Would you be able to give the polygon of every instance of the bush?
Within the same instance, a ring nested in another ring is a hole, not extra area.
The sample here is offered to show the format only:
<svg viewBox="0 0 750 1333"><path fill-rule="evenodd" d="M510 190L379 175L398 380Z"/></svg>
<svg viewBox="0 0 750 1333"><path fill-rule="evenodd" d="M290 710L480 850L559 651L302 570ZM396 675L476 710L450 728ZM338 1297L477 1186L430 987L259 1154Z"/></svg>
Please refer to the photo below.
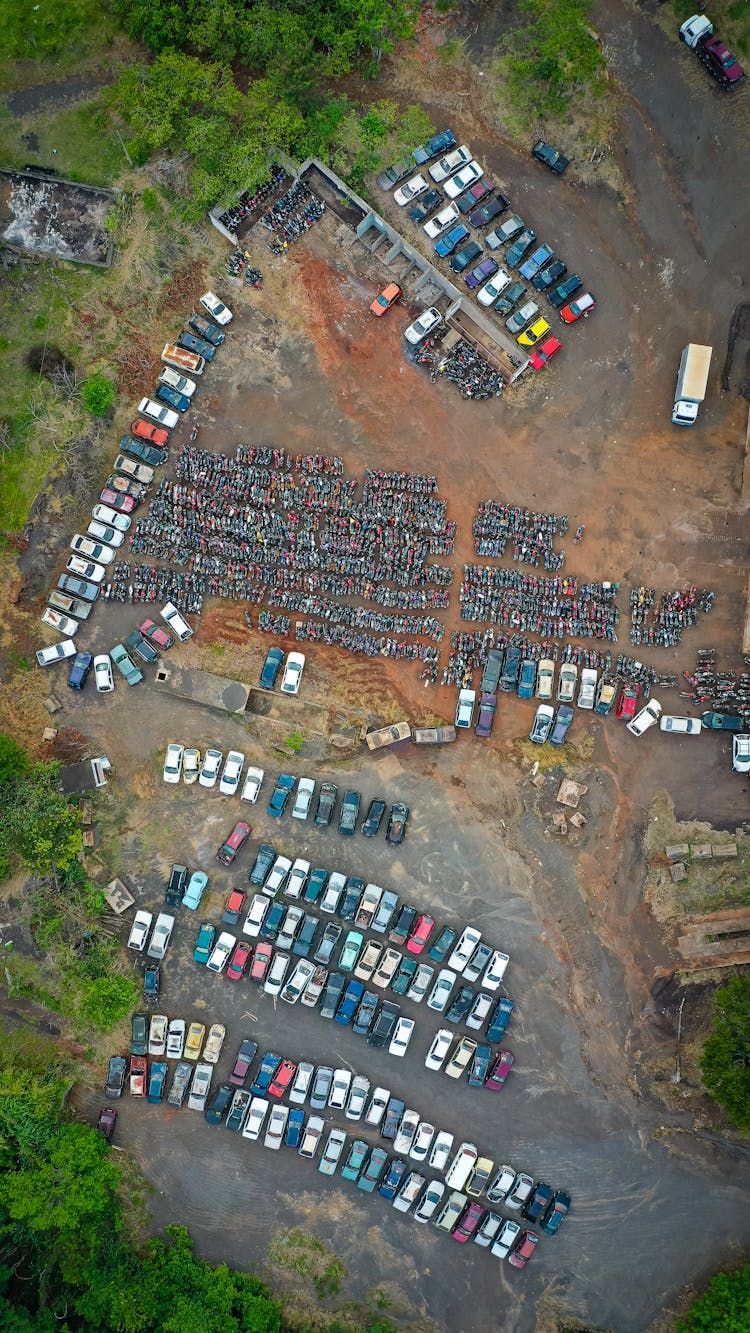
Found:
<svg viewBox="0 0 750 1333"><path fill-rule="evenodd" d="M138 995L138 988L133 978L124 976L110 975L80 985L79 1004L81 1019L103 1032L109 1031L125 1018L136 1006Z"/></svg>
<svg viewBox="0 0 750 1333"><path fill-rule="evenodd" d="M115 394L114 384L101 371L97 371L86 379L83 386L82 394L84 403L93 416L102 417L106 416L112 404Z"/></svg>
<svg viewBox="0 0 750 1333"><path fill-rule="evenodd" d="M712 1280L706 1292L694 1304L685 1317L677 1322L677 1333L742 1333L750 1327L750 1265L746 1265L732 1273L719 1273Z"/></svg>
<svg viewBox="0 0 750 1333"><path fill-rule="evenodd" d="M723 1108L732 1124L743 1131L750 1130L750 976L731 978L727 985L718 989L715 996L713 1033L705 1043L701 1067L703 1082L714 1098Z"/></svg>

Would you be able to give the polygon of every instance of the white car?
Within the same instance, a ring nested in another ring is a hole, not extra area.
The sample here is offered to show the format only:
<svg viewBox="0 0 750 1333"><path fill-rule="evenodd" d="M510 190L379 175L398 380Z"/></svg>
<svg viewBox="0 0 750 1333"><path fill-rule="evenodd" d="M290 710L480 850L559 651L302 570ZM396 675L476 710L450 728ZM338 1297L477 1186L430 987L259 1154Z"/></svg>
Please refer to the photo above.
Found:
<svg viewBox="0 0 750 1333"><path fill-rule="evenodd" d="M354 970L354 977L361 981L369 981L378 965L383 951L383 946L373 941L368 941L363 953Z"/></svg>
<svg viewBox="0 0 750 1333"><path fill-rule="evenodd" d="M426 1159L435 1135L435 1126L426 1121L420 1121L419 1125L412 1144L409 1150L409 1155L416 1160L423 1161Z"/></svg>
<svg viewBox="0 0 750 1333"><path fill-rule="evenodd" d="M349 1120L359 1120L364 1111L370 1087L370 1080L365 1076L357 1073L352 1081L347 1101L345 1115Z"/></svg>
<svg viewBox="0 0 750 1333"><path fill-rule="evenodd" d="M256 803L261 788L264 777L264 769L250 766L246 770L244 783L240 798L251 803Z"/></svg>
<svg viewBox="0 0 750 1333"><path fill-rule="evenodd" d="M423 230L430 239L436 239L454 223L460 216L460 211L456 204L451 203L443 209L434 217L427 222L423 224Z"/></svg>
<svg viewBox="0 0 750 1333"><path fill-rule="evenodd" d="M214 1065L218 1062L225 1039L226 1035L226 1030L224 1025L220 1023L215 1023L210 1027L208 1035L203 1051L203 1060Z"/></svg>
<svg viewBox="0 0 750 1333"><path fill-rule="evenodd" d="M548 700L552 698L554 679L554 663L552 659L542 659L539 663L537 668L536 697L543 700Z"/></svg>
<svg viewBox="0 0 750 1333"><path fill-rule="evenodd" d="M195 747L188 747L184 749L183 760L183 770L182 777L185 785L192 785L197 781L200 770L200 753Z"/></svg>
<svg viewBox="0 0 750 1333"><path fill-rule="evenodd" d="M493 1002L491 994L480 991L477 995L464 1021L467 1028L480 1031L488 1015Z"/></svg>
<svg viewBox="0 0 750 1333"><path fill-rule="evenodd" d="M245 758L243 753L230 750L227 755L219 785L220 794L231 796L236 794L240 784Z"/></svg>
<svg viewBox="0 0 750 1333"><path fill-rule="evenodd" d="M334 1069L334 1074L328 1099L328 1107L337 1110L341 1110L345 1107L353 1077L350 1070L343 1068Z"/></svg>
<svg viewBox="0 0 750 1333"><path fill-rule="evenodd" d="M453 1147L454 1140L454 1136L450 1133L446 1131L439 1131L434 1141L429 1159L429 1165L438 1171L444 1171Z"/></svg>
<svg viewBox="0 0 750 1333"><path fill-rule="evenodd" d="M310 871L310 862L298 857L293 863L284 892L284 896L295 899L300 897Z"/></svg>
<svg viewBox="0 0 750 1333"><path fill-rule="evenodd" d="M303 993L315 970L315 964L305 959L301 959L295 967L293 972L281 991L281 1000L291 1004L295 1003Z"/></svg>
<svg viewBox="0 0 750 1333"><path fill-rule="evenodd" d="M196 383L192 380L181 374L177 370L167 366L164 366L158 377L158 382L164 384L189 398L192 397L196 390Z"/></svg>
<svg viewBox="0 0 750 1333"><path fill-rule="evenodd" d="M329 876L326 888L320 901L320 910L329 914L335 913L346 884L346 877L340 872L333 871Z"/></svg>
<svg viewBox="0 0 750 1333"><path fill-rule="evenodd" d="M264 1146L277 1151L282 1143L289 1112L288 1107L277 1104L273 1106L264 1137Z"/></svg>
<svg viewBox="0 0 750 1333"><path fill-rule="evenodd" d="M181 744L175 743L169 743L167 747L163 768L163 781L168 784L178 784L180 780L182 769L184 752L184 748Z"/></svg>
<svg viewBox="0 0 750 1333"><path fill-rule="evenodd" d="M270 872L269 873L263 886L263 893L270 898L275 897L283 881L291 868L292 864L288 858L280 854L276 859Z"/></svg>
<svg viewBox="0 0 750 1333"><path fill-rule="evenodd" d="M70 543L70 549L80 555L99 562L104 565L110 564L115 559L115 551L108 545L94 541L89 537L76 533Z"/></svg>
<svg viewBox="0 0 750 1333"><path fill-rule="evenodd" d="M426 1223L431 1219L436 1209L443 1199L446 1187L443 1182L433 1180L429 1182L420 1202L413 1215L414 1220L420 1223Z"/></svg>
<svg viewBox="0 0 750 1333"><path fill-rule="evenodd" d="M165 1053L168 1025L168 1019L166 1015L154 1014L150 1018L148 1045L148 1056L161 1057Z"/></svg>
<svg viewBox="0 0 750 1333"><path fill-rule="evenodd" d="M173 603L167 602L159 613L174 635L182 642L183 642L193 635L193 630Z"/></svg>
<svg viewBox="0 0 750 1333"><path fill-rule="evenodd" d="M501 983L510 960L508 954L496 949L487 964L481 983L483 989L494 992Z"/></svg>
<svg viewBox="0 0 750 1333"><path fill-rule="evenodd" d="M592 710L594 706L596 688L598 676L597 670L592 668L584 668L581 672L580 684L577 702L578 707L585 710Z"/></svg>
<svg viewBox="0 0 750 1333"><path fill-rule="evenodd" d="M639 711L627 725L628 732L638 737L658 722L662 714L662 707L659 701L655 699L649 699L645 706Z"/></svg>
<svg viewBox="0 0 750 1333"><path fill-rule="evenodd" d="M410 1172L405 1179L392 1203L393 1208L406 1214L417 1198L425 1182L425 1178L416 1172Z"/></svg>
<svg viewBox="0 0 750 1333"><path fill-rule="evenodd" d="M388 986L401 962L401 954L393 948L387 948L372 978L372 985L382 989Z"/></svg>
<svg viewBox="0 0 750 1333"><path fill-rule="evenodd" d="M166 1054L168 1059L181 1059L183 1054L185 1039L186 1026L184 1020L180 1019L173 1019L169 1022L166 1047Z"/></svg>
<svg viewBox="0 0 750 1333"><path fill-rule="evenodd" d="M289 954L275 952L272 961L269 971L264 984L264 992L275 997L280 994L290 962Z"/></svg>
<svg viewBox="0 0 750 1333"><path fill-rule="evenodd" d="M390 1054L399 1057L404 1057L408 1049L409 1045L414 1029L415 1023L413 1019L403 1017L399 1017L391 1040L388 1049Z"/></svg>
<svg viewBox="0 0 750 1333"><path fill-rule="evenodd" d="M96 504L92 510L92 515L95 520L108 525L123 533L127 532L131 525L131 517L103 504Z"/></svg>
<svg viewBox="0 0 750 1333"><path fill-rule="evenodd" d="M448 960L448 967L458 973L462 973L472 956L481 939L481 932L472 927L466 927L461 935Z"/></svg>
<svg viewBox="0 0 750 1333"><path fill-rule="evenodd" d="M256 893L253 898L242 929L244 934L253 938L257 938L269 907L271 899L262 893Z"/></svg>
<svg viewBox="0 0 750 1333"><path fill-rule="evenodd" d="M137 411L156 421L161 425L172 430L178 423L180 419L178 412L155 400L145 397L139 402Z"/></svg>
<svg viewBox="0 0 750 1333"><path fill-rule="evenodd" d="M427 1000L427 1007L437 1012L444 1012L452 990L457 978L457 974L449 969L445 968L440 970L438 976Z"/></svg>
<svg viewBox="0 0 750 1333"><path fill-rule="evenodd" d="M393 1149L395 1154L408 1154L410 1150L417 1132L420 1120L419 1114L415 1109L407 1108L403 1112L396 1135L393 1142Z"/></svg>
<svg viewBox="0 0 750 1333"><path fill-rule="evenodd" d="M287 908L282 925L278 932L274 946L284 952L291 950L298 930L305 916L303 909L296 904L292 904Z"/></svg>
<svg viewBox="0 0 750 1333"><path fill-rule="evenodd" d="M107 654L101 654L94 657L94 675L97 692L110 692L114 690L114 682L110 658Z"/></svg>
<svg viewBox="0 0 750 1333"><path fill-rule="evenodd" d="M124 543L124 533L108 525L92 520L87 527L87 535L102 541L112 548L119 548Z"/></svg>
<svg viewBox="0 0 750 1333"><path fill-rule="evenodd" d="M732 765L733 771L744 774L750 772L750 735L739 733L733 736L732 741Z"/></svg>
<svg viewBox="0 0 750 1333"><path fill-rule="evenodd" d="M299 777L294 805L292 811L292 817L303 820L307 819L311 803L315 788L315 780L305 777Z"/></svg>
<svg viewBox="0 0 750 1333"><path fill-rule="evenodd" d="M534 1183L533 1178L521 1171L517 1176L512 1188L509 1192L505 1200L505 1206L513 1211L521 1209L530 1196L534 1189Z"/></svg>
<svg viewBox="0 0 750 1333"><path fill-rule="evenodd" d="M558 681L557 700L564 703L572 703L576 692L578 673L578 666L571 663L565 663L560 666Z"/></svg>
<svg viewBox="0 0 750 1333"><path fill-rule="evenodd" d="M76 655L77 649L74 641L70 638L36 651L36 658L39 665L44 666L63 660Z"/></svg>
<svg viewBox="0 0 750 1333"><path fill-rule="evenodd" d="M153 919L152 913L145 910L138 910L135 915L126 946L139 952L143 950Z"/></svg>
<svg viewBox="0 0 750 1333"><path fill-rule="evenodd" d="M479 303L487 307L493 305L500 296L505 288L510 284L511 280L510 276L504 270L500 269L477 293L477 299Z"/></svg>
<svg viewBox="0 0 750 1333"><path fill-rule="evenodd" d="M72 638L77 632L79 625L78 621L48 606L42 614L41 619L42 623L54 629L58 632Z"/></svg>
<svg viewBox="0 0 750 1333"><path fill-rule="evenodd" d="M412 1000L416 1003L420 1004L431 984L436 970L431 965L425 964L419 964L413 980L406 993L408 999Z"/></svg>
<svg viewBox="0 0 750 1333"><path fill-rule="evenodd" d="M218 938L206 964L207 969L217 973L222 973L236 942L236 937L229 932L223 931Z"/></svg>
<svg viewBox="0 0 750 1333"><path fill-rule="evenodd" d="M294 651L288 653L281 682L281 692L286 694L297 695L299 691L301 679L305 664L305 655Z"/></svg>
<svg viewBox="0 0 750 1333"><path fill-rule="evenodd" d="M520 1232L521 1228L519 1223L512 1219L505 1219L499 1234L492 1244L491 1253L494 1257L507 1258L509 1252L516 1240Z"/></svg>
<svg viewBox="0 0 750 1333"><path fill-rule="evenodd" d="M204 755L199 777L199 784L207 789L211 789L215 786L223 758L222 752L210 747Z"/></svg>
<svg viewBox="0 0 750 1333"><path fill-rule="evenodd" d="M430 307L422 312L420 316L405 330L404 337L407 342L413 345L417 345L435 328L442 322L442 315L439 309L435 307Z"/></svg>
<svg viewBox="0 0 750 1333"><path fill-rule="evenodd" d="M417 174L395 190L393 197L397 205L401 207L413 202L415 198L427 190L428 186L428 182L422 174Z"/></svg>
<svg viewBox="0 0 750 1333"><path fill-rule="evenodd" d="M106 576L106 570L104 566L93 561L84 559L75 555L71 555L66 562L66 571L99 585Z"/></svg>
<svg viewBox="0 0 750 1333"><path fill-rule="evenodd" d="M204 1109L207 1096L210 1089L214 1069L209 1065L200 1063L195 1066L188 1102L188 1108L200 1111Z"/></svg>
<svg viewBox="0 0 750 1333"><path fill-rule="evenodd" d="M365 1117L365 1123L375 1128L379 1127L390 1099L391 1091L378 1085L373 1092L370 1101Z"/></svg>
<svg viewBox="0 0 750 1333"><path fill-rule="evenodd" d="M199 299L200 304L210 317L220 326L224 326L230 323L233 318L233 312L212 292L207 290Z"/></svg>
<svg viewBox="0 0 750 1333"><path fill-rule="evenodd" d="M242 1131L242 1136L255 1141L259 1138L270 1103L261 1097L253 1097L247 1115Z"/></svg>
<svg viewBox="0 0 750 1333"><path fill-rule="evenodd" d="M455 726L458 728L470 728L473 720L476 697L476 692L472 689L464 688L459 691L455 717Z"/></svg>
<svg viewBox="0 0 750 1333"><path fill-rule="evenodd" d="M444 189L447 197L451 199L456 198L483 176L483 169L477 160L472 160L455 175L445 183Z"/></svg>
<svg viewBox="0 0 750 1333"><path fill-rule="evenodd" d="M439 1029L436 1033L424 1062L426 1067L434 1071L440 1071L443 1066L452 1042L452 1034L446 1029Z"/></svg>
<svg viewBox="0 0 750 1333"><path fill-rule="evenodd" d="M516 1171L507 1165L501 1165L497 1170L491 1183L487 1188L487 1197L489 1202L495 1204L504 1202L516 1178Z"/></svg>
<svg viewBox="0 0 750 1333"><path fill-rule="evenodd" d="M299 1062L297 1070L289 1091L289 1102L299 1105L304 1104L308 1094L314 1073L314 1064L307 1062Z"/></svg>
<svg viewBox="0 0 750 1333"><path fill-rule="evenodd" d="M432 180L439 183L445 180L464 165L471 161L472 155L469 149L465 144L455 149L428 168L429 174Z"/></svg>
<svg viewBox="0 0 750 1333"><path fill-rule="evenodd" d="M659 725L660 730L674 734L696 735L701 733L702 727L702 723L700 719L670 715L662 715Z"/></svg>
<svg viewBox="0 0 750 1333"><path fill-rule="evenodd" d="M173 916L162 912L158 916L146 955L159 961L164 958L171 936L175 920Z"/></svg>

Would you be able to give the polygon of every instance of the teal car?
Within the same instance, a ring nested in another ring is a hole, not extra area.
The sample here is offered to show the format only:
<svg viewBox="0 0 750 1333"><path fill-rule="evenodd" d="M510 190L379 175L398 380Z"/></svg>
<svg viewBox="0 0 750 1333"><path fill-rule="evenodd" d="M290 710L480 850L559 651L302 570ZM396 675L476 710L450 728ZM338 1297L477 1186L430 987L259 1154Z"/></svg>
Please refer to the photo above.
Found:
<svg viewBox="0 0 750 1333"><path fill-rule="evenodd" d="M216 935L216 929L210 922L204 921L200 928L193 954L194 961L204 965L207 963L213 948Z"/></svg>
<svg viewBox="0 0 750 1333"><path fill-rule="evenodd" d="M368 1144L360 1140L355 1140L350 1151L347 1161L341 1172L342 1178L351 1181L357 1181L358 1177L369 1151Z"/></svg>
<svg viewBox="0 0 750 1333"><path fill-rule="evenodd" d="M150 1065L147 1099L148 1102L154 1104L160 1104L163 1099L165 1085L168 1072L168 1066L166 1062L154 1061Z"/></svg>
<svg viewBox="0 0 750 1333"><path fill-rule="evenodd" d="M359 931L351 930L346 934L344 945L341 952L338 965L341 971L345 973L351 972L355 966L364 941L363 934Z"/></svg>
<svg viewBox="0 0 750 1333"><path fill-rule="evenodd" d="M375 1190L388 1160L388 1153L380 1147L376 1147L372 1150L366 1166L357 1182L357 1186L360 1190L370 1193Z"/></svg>
<svg viewBox="0 0 750 1333"><path fill-rule="evenodd" d="M135 665L122 644L117 644L110 651L110 658L117 667L129 686L133 686L143 681L143 676L140 670Z"/></svg>

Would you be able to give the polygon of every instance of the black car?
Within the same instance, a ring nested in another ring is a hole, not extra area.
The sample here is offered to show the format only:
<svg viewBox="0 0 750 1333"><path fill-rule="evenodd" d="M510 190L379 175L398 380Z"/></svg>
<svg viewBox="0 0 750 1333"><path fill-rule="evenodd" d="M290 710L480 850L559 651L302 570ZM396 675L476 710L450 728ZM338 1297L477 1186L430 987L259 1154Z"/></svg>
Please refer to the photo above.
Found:
<svg viewBox="0 0 750 1333"><path fill-rule="evenodd" d="M499 192L496 196L470 213L470 224L477 228L483 227L507 210L510 202Z"/></svg>
<svg viewBox="0 0 750 1333"><path fill-rule="evenodd" d="M352 1031L359 1035L366 1035L373 1021L378 1004L378 997L373 991L365 991L358 1008L355 1016Z"/></svg>
<svg viewBox="0 0 750 1333"><path fill-rule="evenodd" d="M165 904L174 907L180 905L185 892L187 879L187 868L183 865L173 864L167 887L165 893Z"/></svg>
<svg viewBox="0 0 750 1333"><path fill-rule="evenodd" d="M529 248L533 245L537 238L536 234L531 228L527 228L510 247L506 253L506 262L507 266L512 268L518 266Z"/></svg>
<svg viewBox="0 0 750 1333"><path fill-rule="evenodd" d="M68 682L68 686L73 689L78 691L83 689L85 685L93 659L92 653L84 652L78 652L75 658L69 674Z"/></svg>
<svg viewBox="0 0 750 1333"><path fill-rule="evenodd" d="M137 1013L132 1016L131 1023L131 1043L130 1047L131 1055L144 1056L147 1054L148 1041L148 1020L146 1014Z"/></svg>
<svg viewBox="0 0 750 1333"><path fill-rule="evenodd" d="M345 986L345 979L343 974L339 972L330 973L319 1012L320 1016L324 1018L333 1019L337 1007Z"/></svg>
<svg viewBox="0 0 750 1333"><path fill-rule="evenodd" d="M456 997L445 1015L447 1020L452 1023L457 1024L465 1016L472 1004L475 998L475 993L471 987L462 985Z"/></svg>
<svg viewBox="0 0 750 1333"><path fill-rule="evenodd" d="M225 340L225 334L219 327L208 320L205 316L198 314L192 314L188 321L189 326L200 336L216 347L222 345Z"/></svg>
<svg viewBox="0 0 750 1333"><path fill-rule="evenodd" d="M339 833L346 836L350 836L354 834L361 799L359 791L347 791L344 795L338 829Z"/></svg>
<svg viewBox="0 0 750 1333"><path fill-rule="evenodd" d="M275 941L288 906L283 902L275 899L266 913L260 928L260 937L271 942Z"/></svg>
<svg viewBox="0 0 750 1333"><path fill-rule="evenodd" d="M451 928L446 926L441 931L431 948L428 951L428 957L438 963L442 963L449 950L452 948L456 938L456 931Z"/></svg>
<svg viewBox="0 0 750 1333"><path fill-rule="evenodd" d="M582 281L578 275L572 275L548 294L548 299L550 303L554 308L558 308L565 304L582 286Z"/></svg>
<svg viewBox="0 0 750 1333"><path fill-rule="evenodd" d="M476 241L472 241L450 258L450 267L454 273L461 273L473 263L473 261L481 255L483 251L480 243Z"/></svg>
<svg viewBox="0 0 750 1333"><path fill-rule="evenodd" d="M494 309L499 315L507 315L524 295L526 290L524 283L520 281L515 281L504 293L495 304Z"/></svg>
<svg viewBox="0 0 750 1333"><path fill-rule="evenodd" d="M167 458L167 450L157 447L128 434L120 438L119 447L121 453L151 467L157 467L163 465Z"/></svg>
<svg viewBox="0 0 750 1333"><path fill-rule="evenodd" d="M216 354L216 348L205 340L185 330L180 335L176 341L176 345L197 355L202 356L205 361L210 362L213 360Z"/></svg>
<svg viewBox="0 0 750 1333"><path fill-rule="evenodd" d="M515 690L521 666L522 656L520 648L512 645L506 651L504 667L500 682L500 689L505 692L511 692Z"/></svg>
<svg viewBox="0 0 750 1333"><path fill-rule="evenodd" d="M323 782L320 786L314 822L317 827L327 827L331 821L337 798L337 786L329 782Z"/></svg>
<svg viewBox="0 0 750 1333"><path fill-rule="evenodd" d="M109 1059L108 1073L105 1085L105 1095L111 1099L119 1099L122 1095L128 1068L128 1062L124 1057L114 1056Z"/></svg>
<svg viewBox="0 0 750 1333"><path fill-rule="evenodd" d="M366 817L361 826L361 831L364 836L369 837L373 837L377 835L385 812L386 806L385 802L376 798L371 801Z"/></svg>
<svg viewBox="0 0 750 1333"><path fill-rule="evenodd" d="M146 639L140 631L136 629L128 635L125 641L126 645L144 662L150 664L158 661L159 654L150 641Z"/></svg>
<svg viewBox="0 0 750 1333"><path fill-rule="evenodd" d="M417 223L423 223L438 206L442 201L442 192L438 189L432 189L420 198L408 212L408 217Z"/></svg>
<svg viewBox="0 0 750 1333"><path fill-rule="evenodd" d="M270 690L273 689L281 666L284 658L284 654L282 650L276 647L271 647L267 653L259 679L259 683L262 688Z"/></svg>
<svg viewBox="0 0 750 1333"><path fill-rule="evenodd" d="M406 804L399 802L393 805L390 812L386 835L386 841L393 846L399 846L403 841L410 811Z"/></svg>
<svg viewBox="0 0 750 1333"><path fill-rule="evenodd" d="M377 1048L383 1048L389 1041L400 1013L400 1007L388 1000L384 1001L378 1014L367 1035L367 1044Z"/></svg>
<svg viewBox="0 0 750 1333"><path fill-rule="evenodd" d="M566 158L556 149L540 139L535 144L531 151L534 158L548 167L556 173L562 175L570 163L570 159Z"/></svg>
<svg viewBox="0 0 750 1333"><path fill-rule="evenodd" d="M567 265L559 260L557 260L540 272L533 279L533 285L536 290L541 291L547 290L565 276L567 269Z"/></svg>
<svg viewBox="0 0 750 1333"><path fill-rule="evenodd" d="M144 1004L150 1004L155 1003L159 996L160 990L160 966L157 964L151 964L145 967L143 986L143 1000Z"/></svg>
<svg viewBox="0 0 750 1333"><path fill-rule="evenodd" d="M485 1043L481 1043L477 1045L467 1077L469 1087L482 1088L484 1085L492 1053L491 1046Z"/></svg>
<svg viewBox="0 0 750 1333"><path fill-rule="evenodd" d="M233 1089L226 1085L221 1085L209 1102L204 1112L204 1118L210 1125L218 1125L221 1121L234 1094Z"/></svg>
<svg viewBox="0 0 750 1333"><path fill-rule="evenodd" d="M404 1101L392 1096L388 1103L384 1117L381 1126L381 1136L385 1139L393 1140L395 1138L401 1118L406 1108Z"/></svg>
<svg viewBox="0 0 750 1333"><path fill-rule="evenodd" d="M416 915L416 909L410 905L404 904L401 908L397 918L388 936L389 941L399 946L403 946L410 931Z"/></svg>
<svg viewBox="0 0 750 1333"><path fill-rule="evenodd" d="M550 1186L543 1182L538 1182L523 1211L523 1217L528 1221L536 1223L548 1207L552 1200L554 1192Z"/></svg>
<svg viewBox="0 0 750 1333"><path fill-rule="evenodd" d="M353 921L356 914L365 885L364 881L357 877L349 877L346 882L345 892L338 908L337 914L342 921Z"/></svg>
<svg viewBox="0 0 750 1333"><path fill-rule="evenodd" d="M491 649L488 653L487 660L482 677L480 687L480 693L487 693L492 694L496 693L502 669L504 655L502 649Z"/></svg>
<svg viewBox="0 0 750 1333"><path fill-rule="evenodd" d="M249 882L256 887L262 886L277 856L276 848L268 844L260 844L254 865L249 875Z"/></svg>

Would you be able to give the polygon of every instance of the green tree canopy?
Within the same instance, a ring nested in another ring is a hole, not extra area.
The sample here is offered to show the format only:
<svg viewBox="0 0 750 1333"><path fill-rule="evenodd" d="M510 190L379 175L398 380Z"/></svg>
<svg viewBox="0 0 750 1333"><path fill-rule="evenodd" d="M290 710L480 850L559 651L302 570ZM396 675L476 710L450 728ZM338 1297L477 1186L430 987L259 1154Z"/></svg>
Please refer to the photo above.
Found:
<svg viewBox="0 0 750 1333"><path fill-rule="evenodd" d="M83 401L88 410L95 416L102 417L106 415L114 399L115 393L115 388L111 380L99 370L88 377L83 385L82 392Z"/></svg>
<svg viewBox="0 0 750 1333"><path fill-rule="evenodd" d="M18 773L10 784L0 811L0 860L6 864L19 855L31 871L39 876L57 869L64 870L72 865L82 847L82 836L78 817L58 790L59 764L34 764L27 772Z"/></svg>
<svg viewBox="0 0 750 1333"><path fill-rule="evenodd" d="M727 985L718 989L715 996L713 1032L705 1043L701 1067L703 1082L718 1103L722 1106L733 1125L745 1131L750 1130L750 976L732 977Z"/></svg>
<svg viewBox="0 0 750 1333"><path fill-rule="evenodd" d="M677 1333L746 1333L750 1326L750 1265L745 1265L733 1273L719 1273L713 1278L707 1290L692 1306L685 1317L677 1321Z"/></svg>

